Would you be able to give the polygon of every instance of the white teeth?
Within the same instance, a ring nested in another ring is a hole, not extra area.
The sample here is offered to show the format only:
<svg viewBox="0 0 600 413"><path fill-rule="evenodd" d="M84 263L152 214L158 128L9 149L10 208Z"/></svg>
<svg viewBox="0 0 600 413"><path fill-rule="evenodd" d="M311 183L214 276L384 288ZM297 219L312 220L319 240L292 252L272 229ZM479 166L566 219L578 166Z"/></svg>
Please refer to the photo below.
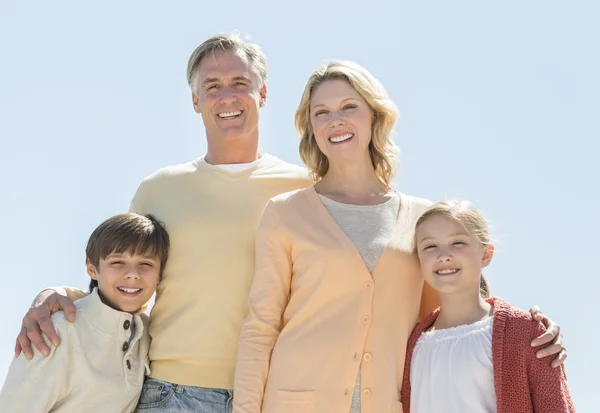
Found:
<svg viewBox="0 0 600 413"><path fill-rule="evenodd" d="M344 135L338 136L329 138L330 141L334 143L336 143L344 141L353 137L353 134L346 134Z"/></svg>
<svg viewBox="0 0 600 413"><path fill-rule="evenodd" d="M443 270L435 271L439 274L450 274L455 273L459 270L455 269L447 269Z"/></svg>
<svg viewBox="0 0 600 413"><path fill-rule="evenodd" d="M241 111L237 111L235 112L228 112L220 113L217 115L221 118L225 118L232 117L236 116L241 115L242 112Z"/></svg>
<svg viewBox="0 0 600 413"><path fill-rule="evenodd" d="M141 289L137 288L139 289L127 288L119 287L120 290L129 293L135 293L141 291Z"/></svg>

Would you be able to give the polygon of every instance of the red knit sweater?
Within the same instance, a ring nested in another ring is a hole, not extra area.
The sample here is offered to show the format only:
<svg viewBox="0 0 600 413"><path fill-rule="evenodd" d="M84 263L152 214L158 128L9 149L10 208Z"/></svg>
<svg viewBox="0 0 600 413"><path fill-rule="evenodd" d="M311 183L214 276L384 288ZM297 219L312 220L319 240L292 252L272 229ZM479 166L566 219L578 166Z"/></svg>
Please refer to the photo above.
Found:
<svg viewBox="0 0 600 413"><path fill-rule="evenodd" d="M487 300L493 307L492 357L494 369L494 384L497 400L497 413L551 413L576 412L568 389L563 367L551 368L551 359L537 359L535 354L538 349L530 346L531 341L546 330L541 322L534 321L530 313L513 307L499 298L491 298ZM421 334L429 328L436 320L440 312L439 308L415 326L408 343L401 397L404 413L410 413L410 396L411 392L410 377L412 355L417 341Z"/></svg>

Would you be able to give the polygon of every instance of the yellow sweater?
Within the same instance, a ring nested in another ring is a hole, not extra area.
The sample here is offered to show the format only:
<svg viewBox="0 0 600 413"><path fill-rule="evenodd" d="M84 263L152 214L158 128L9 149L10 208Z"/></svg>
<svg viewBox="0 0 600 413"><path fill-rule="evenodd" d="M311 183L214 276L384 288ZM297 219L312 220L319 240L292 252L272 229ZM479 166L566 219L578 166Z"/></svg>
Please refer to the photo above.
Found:
<svg viewBox="0 0 600 413"><path fill-rule="evenodd" d="M178 384L212 388L232 389L237 348L241 325L248 312L247 297L254 273L254 236L262 213L269 199L279 194L312 185L305 169L282 161L273 157L269 157L246 171L233 173L201 161L161 169L143 181L133 199L130 210L142 214L152 213L164 223L170 235L171 245L170 254L150 317L149 331L152 339L150 350L151 374L153 378ZM71 298L81 297L82 291L66 289Z"/></svg>
<svg viewBox="0 0 600 413"><path fill-rule="evenodd" d="M234 413L281 413L309 412L319 413L346 412L350 410L353 389L360 369L362 389L362 413L402 412L399 397L402 381L407 340L418 318L420 307L425 314L437 306L437 294L430 288L425 289L417 258L412 252L415 221L430 202L402 194L395 232L371 274L368 270L355 247L329 214L312 187L276 197L267 206L256 235L256 271L249 297L250 313L242 327L235 380Z"/></svg>

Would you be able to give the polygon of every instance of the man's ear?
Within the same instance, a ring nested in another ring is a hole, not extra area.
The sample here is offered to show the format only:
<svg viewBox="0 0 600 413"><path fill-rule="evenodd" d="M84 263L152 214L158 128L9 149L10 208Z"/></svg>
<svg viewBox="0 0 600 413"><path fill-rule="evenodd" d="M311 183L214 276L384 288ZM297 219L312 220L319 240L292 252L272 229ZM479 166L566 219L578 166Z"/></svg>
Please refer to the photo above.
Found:
<svg viewBox="0 0 600 413"><path fill-rule="evenodd" d="M263 84L262 88L261 88L259 94L260 92L259 107L261 108L265 106L267 97L267 88L266 84Z"/></svg>
<svg viewBox="0 0 600 413"><path fill-rule="evenodd" d="M482 259L482 268L483 268L487 267L490 263L493 257L495 249L493 245L490 244L485 247L484 252Z"/></svg>
<svg viewBox="0 0 600 413"><path fill-rule="evenodd" d="M97 274L98 272L96 266L93 265L89 259L86 262L86 268L87 272L91 279L96 280L97 280Z"/></svg>
<svg viewBox="0 0 600 413"><path fill-rule="evenodd" d="M192 90L192 99L194 111L198 114L201 114L201 111L199 103L199 99L196 93Z"/></svg>

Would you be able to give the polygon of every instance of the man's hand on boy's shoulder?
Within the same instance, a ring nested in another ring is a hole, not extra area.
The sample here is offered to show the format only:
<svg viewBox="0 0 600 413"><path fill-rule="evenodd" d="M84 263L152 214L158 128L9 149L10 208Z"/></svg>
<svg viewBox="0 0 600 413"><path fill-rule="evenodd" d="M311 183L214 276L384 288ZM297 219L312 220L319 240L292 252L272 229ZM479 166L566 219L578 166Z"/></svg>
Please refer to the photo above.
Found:
<svg viewBox="0 0 600 413"><path fill-rule="evenodd" d="M531 346L534 347L544 346L537 352L536 357L539 358L544 358L553 355L557 355L551 364L553 368L557 368L565 363L567 356L567 351L563 346L563 336L561 332L559 324L548 318L542 311L539 306L535 305L529 311L533 319L534 320L542 323L545 328L544 332L532 341Z"/></svg>
<svg viewBox="0 0 600 413"><path fill-rule="evenodd" d="M54 313L60 311L64 311L66 319L71 322L75 321L76 313L76 308L72 301L67 297L58 293L53 289L47 289L38 294L31 307L23 318L21 330L17 338L15 348L15 358L22 352L29 361L33 358L32 344L45 356L50 355L50 349L43 338L42 333L46 335L49 341L55 346L60 345L60 340L49 317Z"/></svg>

